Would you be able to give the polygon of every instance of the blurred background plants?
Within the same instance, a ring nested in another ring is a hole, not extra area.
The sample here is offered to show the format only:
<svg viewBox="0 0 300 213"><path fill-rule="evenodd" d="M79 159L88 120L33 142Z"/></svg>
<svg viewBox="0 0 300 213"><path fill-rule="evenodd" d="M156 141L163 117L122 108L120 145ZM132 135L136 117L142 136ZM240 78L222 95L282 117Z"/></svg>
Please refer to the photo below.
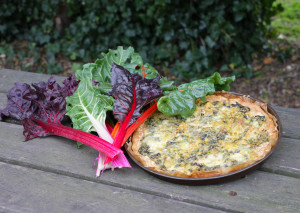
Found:
<svg viewBox="0 0 300 213"><path fill-rule="evenodd" d="M281 38L285 38L288 40L293 40L300 39L300 1L296 0L279 0L279 1L274 4L276 5L281 4L284 6L284 10L277 14L273 19L271 26L276 29L277 33L281 34Z"/></svg>
<svg viewBox="0 0 300 213"><path fill-rule="evenodd" d="M272 0L254 0L250 1L228 0L204 0L200 1L158 0L130 1L102 0L98 1L86 0L53 0L49 1L29 0L3 0L0 12L0 57L3 67L54 74L60 73L73 66L73 69L79 68L81 64L93 61L99 57L100 52L105 52L110 48L115 48L120 45L125 46L133 46L142 56L145 60L154 65L164 74L172 77L179 81L184 81L206 76L216 71L232 73L249 78L254 74L254 68L250 65L257 52L270 50L266 37L275 34L270 31L271 18L283 9L281 4ZM274 22L274 26L281 30L280 23L284 22ZM281 13L280 17L285 21L286 13ZM299 8L299 4L294 1L295 5Z"/></svg>

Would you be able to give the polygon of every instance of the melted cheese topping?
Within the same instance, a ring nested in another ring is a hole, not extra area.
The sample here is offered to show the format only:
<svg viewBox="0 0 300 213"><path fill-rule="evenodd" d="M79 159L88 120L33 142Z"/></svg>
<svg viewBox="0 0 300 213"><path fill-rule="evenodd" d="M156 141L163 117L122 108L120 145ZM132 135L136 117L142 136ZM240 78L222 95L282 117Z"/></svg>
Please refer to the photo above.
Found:
<svg viewBox="0 0 300 213"><path fill-rule="evenodd" d="M193 115L186 119L174 116L168 117L158 112L154 113L145 123L144 132L144 136L141 141L141 145L138 150L141 155L149 157L162 171L176 171L184 173L188 175L195 171L210 171L240 164L257 159L256 150L269 140L269 136L266 130L266 116L258 113L254 114L249 107L241 105L237 102L232 104L226 101L215 101L213 102L198 102L196 110Z"/></svg>

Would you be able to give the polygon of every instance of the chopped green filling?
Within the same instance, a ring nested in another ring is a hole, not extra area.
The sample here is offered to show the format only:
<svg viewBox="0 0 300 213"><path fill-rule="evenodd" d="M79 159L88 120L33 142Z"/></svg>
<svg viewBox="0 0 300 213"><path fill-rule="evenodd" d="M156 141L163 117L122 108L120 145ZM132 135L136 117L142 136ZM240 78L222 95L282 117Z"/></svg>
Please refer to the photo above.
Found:
<svg viewBox="0 0 300 213"><path fill-rule="evenodd" d="M245 154L243 150L247 149L250 152L258 147L262 143L269 141L269 137L267 133L259 128L266 123L266 117L258 115L253 116L250 112L250 108L242 105L237 102L233 105L225 101L215 101L207 105L210 102L205 102L199 103L197 108L198 114L194 114L187 119L175 116L169 117L161 114L157 114L146 121L147 133L141 141L142 144L139 150L139 153L150 158L163 170L174 170L184 171L188 174L193 171L210 171L243 163L249 159L249 154ZM214 164L208 163L210 156L216 156L221 154L221 160L217 162L216 158ZM251 127L253 134L246 139L244 139ZM237 108L237 110L231 110L229 114L223 113L231 109L229 108ZM170 165L170 161L174 163L171 169L165 164ZM234 144L228 151L228 144ZM182 128L183 122L188 128ZM150 139L152 140L151 144L146 144ZM150 146L157 147L161 147L156 150ZM167 139L163 139L164 135L167 135ZM245 125L245 128L241 127L241 124ZM238 131L238 135L235 136L236 131ZM218 121L213 119L217 117ZM164 147L160 146L162 142ZM233 136L236 139L232 140ZM157 145L150 145L153 143ZM255 128L253 131L253 125Z"/></svg>

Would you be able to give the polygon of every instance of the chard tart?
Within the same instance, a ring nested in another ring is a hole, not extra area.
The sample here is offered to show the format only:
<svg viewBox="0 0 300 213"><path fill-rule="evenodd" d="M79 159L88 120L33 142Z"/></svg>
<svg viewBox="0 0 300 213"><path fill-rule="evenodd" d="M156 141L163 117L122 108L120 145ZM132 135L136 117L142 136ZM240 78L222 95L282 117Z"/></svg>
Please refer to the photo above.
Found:
<svg viewBox="0 0 300 213"><path fill-rule="evenodd" d="M268 113L266 104L258 102L244 96L239 96L224 92L217 92L212 95L206 96L207 101L196 100L196 109L192 116L186 119L176 116L167 116L157 111L146 120L134 133L128 145L127 149L133 157L146 167L157 172L173 176L194 178L209 177L224 175L244 168L258 161L266 156L276 144L278 136L278 131L276 118L272 114Z"/></svg>

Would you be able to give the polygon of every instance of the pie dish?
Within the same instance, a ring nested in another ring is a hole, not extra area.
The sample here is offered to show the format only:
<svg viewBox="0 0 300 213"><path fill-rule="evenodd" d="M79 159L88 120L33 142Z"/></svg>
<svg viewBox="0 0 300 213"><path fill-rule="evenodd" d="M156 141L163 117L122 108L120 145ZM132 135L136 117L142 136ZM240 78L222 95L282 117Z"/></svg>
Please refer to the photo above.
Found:
<svg viewBox="0 0 300 213"><path fill-rule="evenodd" d="M212 95L206 96L207 101L196 100L197 107L193 115L186 119L176 116L168 117L157 111L147 119L134 133L130 141L127 145L127 150L132 158L146 170L157 175L161 175L165 178L170 178L176 180L196 180L219 179L249 170L253 167L260 165L263 161L269 157L273 150L281 135L281 129L280 122L274 110L265 103L255 99L235 93L223 92L217 92Z"/></svg>

